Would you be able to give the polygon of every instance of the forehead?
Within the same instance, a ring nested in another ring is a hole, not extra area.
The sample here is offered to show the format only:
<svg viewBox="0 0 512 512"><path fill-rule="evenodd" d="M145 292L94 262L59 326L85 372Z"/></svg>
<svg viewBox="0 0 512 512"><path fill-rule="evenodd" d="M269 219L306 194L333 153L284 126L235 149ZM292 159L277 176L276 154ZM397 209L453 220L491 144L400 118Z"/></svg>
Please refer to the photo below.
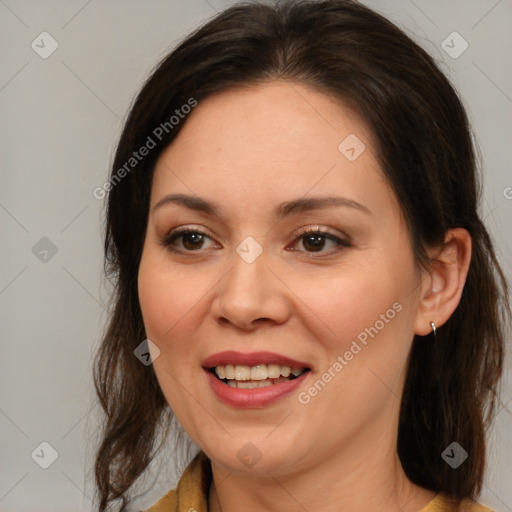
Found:
<svg viewBox="0 0 512 512"><path fill-rule="evenodd" d="M245 154L249 160L253 154L272 151L280 158L304 158L308 160L318 158L319 153L335 159L339 156L339 143L349 135L354 135L365 141L368 149L371 134L357 114L336 99L316 91L300 83L280 80L258 85L239 87L209 96L198 104L189 116L173 145L180 145L180 151L192 151L196 154L202 148L215 149L215 156L236 156L237 163L242 161Z"/></svg>
<svg viewBox="0 0 512 512"><path fill-rule="evenodd" d="M208 97L197 105L185 121L179 134L170 146L162 153L155 169L154 188L157 196L172 192L194 193L202 196L229 197L232 202L238 197L247 210L254 203L283 201L313 192L317 195L335 190L363 203L370 201L377 205L394 200L374 155L371 132L360 117L340 101L301 84L281 81L261 85L232 89ZM153 205L159 198L153 197Z"/></svg>

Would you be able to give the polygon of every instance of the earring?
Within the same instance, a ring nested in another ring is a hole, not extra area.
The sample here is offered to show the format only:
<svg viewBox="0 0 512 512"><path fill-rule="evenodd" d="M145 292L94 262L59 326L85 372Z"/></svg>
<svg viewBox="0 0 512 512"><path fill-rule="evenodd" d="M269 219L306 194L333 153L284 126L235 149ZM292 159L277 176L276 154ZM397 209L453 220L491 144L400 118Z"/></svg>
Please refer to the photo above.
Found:
<svg viewBox="0 0 512 512"><path fill-rule="evenodd" d="M432 326L432 331L434 335L435 337L436 335L436 330L437 330L434 322L432 320L430 323L431 328Z"/></svg>

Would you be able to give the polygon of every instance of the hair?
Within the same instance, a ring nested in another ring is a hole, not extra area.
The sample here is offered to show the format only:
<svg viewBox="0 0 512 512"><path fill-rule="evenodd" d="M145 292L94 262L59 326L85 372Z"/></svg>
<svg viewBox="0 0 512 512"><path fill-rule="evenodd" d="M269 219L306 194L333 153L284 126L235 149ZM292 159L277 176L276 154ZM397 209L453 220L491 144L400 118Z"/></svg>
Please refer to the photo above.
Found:
<svg viewBox="0 0 512 512"><path fill-rule="evenodd" d="M434 342L416 335L412 343L399 417L397 452L407 477L416 484L459 500L467 497L476 499L480 493L486 464L485 436L499 398L498 388L503 366L505 326L511 315L507 283L496 256L491 239L478 213L481 193L481 177L468 118L457 93L431 57L406 34L381 15L352 0L288 1L273 3L240 3L222 12L187 37L155 67L133 103L119 141L112 167L105 222L105 274L114 284L111 314L94 361L94 384L105 415L94 467L100 512L118 499L124 512L130 488L143 473L161 447L155 448L157 434L173 417L151 366L142 365L133 352L146 336L138 298L137 277L146 232L153 172L158 156L175 138L187 119L170 128L169 118L184 105L233 88L262 84L276 80L302 84L329 95L357 111L372 133L376 157L400 204L409 232L416 263L428 267L427 247L443 244L447 229L464 227L472 237L472 257L460 303L448 321L438 331ZM120 180L119 171L161 126L166 125L156 146ZM468 452L468 459L455 471L441 457L442 451L455 440Z"/></svg>

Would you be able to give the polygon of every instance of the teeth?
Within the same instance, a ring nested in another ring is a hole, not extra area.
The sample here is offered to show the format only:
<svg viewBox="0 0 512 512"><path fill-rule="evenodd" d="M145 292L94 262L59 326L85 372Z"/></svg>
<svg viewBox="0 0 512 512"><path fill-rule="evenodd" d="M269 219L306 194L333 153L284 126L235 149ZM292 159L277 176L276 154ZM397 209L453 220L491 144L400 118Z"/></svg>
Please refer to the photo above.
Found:
<svg viewBox="0 0 512 512"><path fill-rule="evenodd" d="M270 379L278 379L281 377L287 378L291 374L296 377L302 374L306 370L303 368L293 368L272 364L262 364L251 367L246 365L219 365L215 367L215 372L220 379L227 379L230 387L237 387L230 383L253 381L267 381ZM264 387L262 386L253 386L249 383L253 387ZM264 383L265 386L270 384Z"/></svg>
<svg viewBox="0 0 512 512"><path fill-rule="evenodd" d="M291 371L292 370L288 367L281 367L281 369L280 371L282 376L284 377L288 377L290 375Z"/></svg>
<svg viewBox="0 0 512 512"><path fill-rule="evenodd" d="M225 367L223 366L217 366L215 369L215 371L217 375L220 379L222 379L226 378L225 373Z"/></svg>
<svg viewBox="0 0 512 512"><path fill-rule="evenodd" d="M227 379L234 379L235 377L235 369L234 365L225 365L224 370L226 380ZM217 366L216 369L218 368Z"/></svg>
<svg viewBox="0 0 512 512"><path fill-rule="evenodd" d="M268 375L267 365L259 365L252 367L250 370L250 379L253 380L263 380L267 379Z"/></svg>
<svg viewBox="0 0 512 512"><path fill-rule="evenodd" d="M267 381L258 381L240 382L234 381L237 383L237 387L239 388L246 389L251 389L265 387L273 385L270 381L266 380Z"/></svg>
<svg viewBox="0 0 512 512"><path fill-rule="evenodd" d="M274 364L270 364L267 366L268 370L268 378L277 378L280 376L281 372L281 367L278 365Z"/></svg>
<svg viewBox="0 0 512 512"><path fill-rule="evenodd" d="M241 365L236 365L235 368L235 380L240 381L246 381L251 379L251 369L249 366Z"/></svg>
<svg viewBox="0 0 512 512"><path fill-rule="evenodd" d="M250 389L266 387L271 386L275 384L283 382L287 382L289 379L281 377L273 381L269 380L254 381L252 380L250 381L246 381L228 380L227 385L233 388L246 389Z"/></svg>

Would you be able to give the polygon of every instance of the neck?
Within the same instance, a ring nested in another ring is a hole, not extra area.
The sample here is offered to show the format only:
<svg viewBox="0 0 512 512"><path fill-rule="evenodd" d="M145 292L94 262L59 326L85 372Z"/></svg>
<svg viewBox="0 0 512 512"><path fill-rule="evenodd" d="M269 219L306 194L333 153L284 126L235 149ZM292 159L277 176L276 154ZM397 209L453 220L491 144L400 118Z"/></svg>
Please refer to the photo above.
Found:
<svg viewBox="0 0 512 512"><path fill-rule="evenodd" d="M212 470L213 478L209 496L209 512L233 512L241 510L245 512L295 510L299 511L310 510L357 512L366 512L370 510L378 510L382 512L418 512L436 496L434 492L416 485L409 481L404 472L396 451L396 436L391 437L381 434L376 439L374 431L371 436L365 436L339 450L333 450L330 456L319 458L316 463L294 473L278 474L271 469L257 473L245 472L233 472L212 461Z"/></svg>

